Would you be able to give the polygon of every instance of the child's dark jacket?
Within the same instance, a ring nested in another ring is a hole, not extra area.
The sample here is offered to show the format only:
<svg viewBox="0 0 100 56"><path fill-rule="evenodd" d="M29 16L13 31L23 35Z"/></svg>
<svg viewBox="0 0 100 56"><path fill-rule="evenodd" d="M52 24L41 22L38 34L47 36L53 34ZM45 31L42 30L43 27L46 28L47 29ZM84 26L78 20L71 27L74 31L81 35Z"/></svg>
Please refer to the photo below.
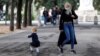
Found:
<svg viewBox="0 0 100 56"><path fill-rule="evenodd" d="M32 42L30 44L34 47L39 47L40 46L40 42L38 38L38 35L36 33L32 33L32 34L28 36L28 38L32 38Z"/></svg>

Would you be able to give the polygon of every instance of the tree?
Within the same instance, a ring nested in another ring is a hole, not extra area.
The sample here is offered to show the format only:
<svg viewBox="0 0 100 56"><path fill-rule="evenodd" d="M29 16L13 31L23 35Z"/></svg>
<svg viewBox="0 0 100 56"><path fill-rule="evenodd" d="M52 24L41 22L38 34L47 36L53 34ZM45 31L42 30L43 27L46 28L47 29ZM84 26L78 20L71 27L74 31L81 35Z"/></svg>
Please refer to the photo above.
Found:
<svg viewBox="0 0 100 56"><path fill-rule="evenodd" d="M28 0L28 20L27 18L28 23L27 21L28 26L32 26L32 9L31 11L32 7L32 4L33 0Z"/></svg>
<svg viewBox="0 0 100 56"><path fill-rule="evenodd" d="M53 8L52 7L57 5L58 6L62 8L65 2L70 2L73 6L74 4L73 8L74 6L76 10L77 6L77 2L79 2L79 0L35 0L35 4L37 4L38 2L37 8L41 7L39 6L44 6L49 9L49 8Z"/></svg>
<svg viewBox="0 0 100 56"><path fill-rule="evenodd" d="M7 0L0 0L0 10L3 10L3 6Z"/></svg>
<svg viewBox="0 0 100 56"><path fill-rule="evenodd" d="M95 9L96 9L100 11L100 0L94 0L94 5Z"/></svg>
<svg viewBox="0 0 100 56"><path fill-rule="evenodd" d="M23 27L27 27L27 19L28 13L27 15L28 9L28 0L25 0L25 4L24 15L23 23Z"/></svg>
<svg viewBox="0 0 100 56"><path fill-rule="evenodd" d="M14 31L14 0L11 0L11 13L10 24L10 30L13 31Z"/></svg>
<svg viewBox="0 0 100 56"><path fill-rule="evenodd" d="M6 8L5 17L6 15L5 22L6 26L7 24L6 20L8 19L8 12L9 8L8 10L9 6L9 1L7 1L6 4Z"/></svg>
<svg viewBox="0 0 100 56"><path fill-rule="evenodd" d="M17 29L21 29L22 17L21 13L22 9L22 0L18 0L17 11L17 17L16 21L17 19L16 26Z"/></svg>

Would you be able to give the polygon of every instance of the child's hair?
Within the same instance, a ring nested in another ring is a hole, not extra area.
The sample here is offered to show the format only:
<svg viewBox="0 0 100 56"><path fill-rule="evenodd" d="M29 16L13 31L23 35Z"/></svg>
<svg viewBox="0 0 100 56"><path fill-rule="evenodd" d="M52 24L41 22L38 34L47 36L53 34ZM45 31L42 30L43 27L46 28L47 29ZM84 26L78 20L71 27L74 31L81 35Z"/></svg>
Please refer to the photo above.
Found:
<svg viewBox="0 0 100 56"><path fill-rule="evenodd" d="M37 32L37 28L35 27L33 27L32 30L33 32Z"/></svg>

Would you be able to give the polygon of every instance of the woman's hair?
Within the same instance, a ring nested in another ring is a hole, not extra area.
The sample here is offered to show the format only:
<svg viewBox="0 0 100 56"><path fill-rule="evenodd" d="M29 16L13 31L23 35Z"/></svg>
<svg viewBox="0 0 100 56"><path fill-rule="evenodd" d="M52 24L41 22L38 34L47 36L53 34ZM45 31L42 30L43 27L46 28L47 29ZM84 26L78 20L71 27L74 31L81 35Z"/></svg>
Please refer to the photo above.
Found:
<svg viewBox="0 0 100 56"><path fill-rule="evenodd" d="M71 12L72 8L72 7L70 3L68 2L67 1L64 5L64 9L67 11L64 13L68 14L72 14L72 10Z"/></svg>
<svg viewBox="0 0 100 56"><path fill-rule="evenodd" d="M72 5L68 2L65 2L64 5L64 7L69 6L70 8L71 9L72 9Z"/></svg>

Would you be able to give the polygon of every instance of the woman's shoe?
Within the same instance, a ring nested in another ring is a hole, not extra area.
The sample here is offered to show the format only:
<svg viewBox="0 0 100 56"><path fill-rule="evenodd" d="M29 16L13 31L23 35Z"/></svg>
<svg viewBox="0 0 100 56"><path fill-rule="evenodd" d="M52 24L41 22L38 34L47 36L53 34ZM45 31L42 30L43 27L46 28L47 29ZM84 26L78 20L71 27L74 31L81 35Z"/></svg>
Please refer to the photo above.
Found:
<svg viewBox="0 0 100 56"><path fill-rule="evenodd" d="M75 50L71 50L71 53L72 51L75 55L76 53L76 51Z"/></svg>
<svg viewBox="0 0 100 56"><path fill-rule="evenodd" d="M63 47L59 46L59 50L62 54L63 52Z"/></svg>
<svg viewBox="0 0 100 56"><path fill-rule="evenodd" d="M60 50L61 48L61 53L63 53L63 48L61 46Z"/></svg>

